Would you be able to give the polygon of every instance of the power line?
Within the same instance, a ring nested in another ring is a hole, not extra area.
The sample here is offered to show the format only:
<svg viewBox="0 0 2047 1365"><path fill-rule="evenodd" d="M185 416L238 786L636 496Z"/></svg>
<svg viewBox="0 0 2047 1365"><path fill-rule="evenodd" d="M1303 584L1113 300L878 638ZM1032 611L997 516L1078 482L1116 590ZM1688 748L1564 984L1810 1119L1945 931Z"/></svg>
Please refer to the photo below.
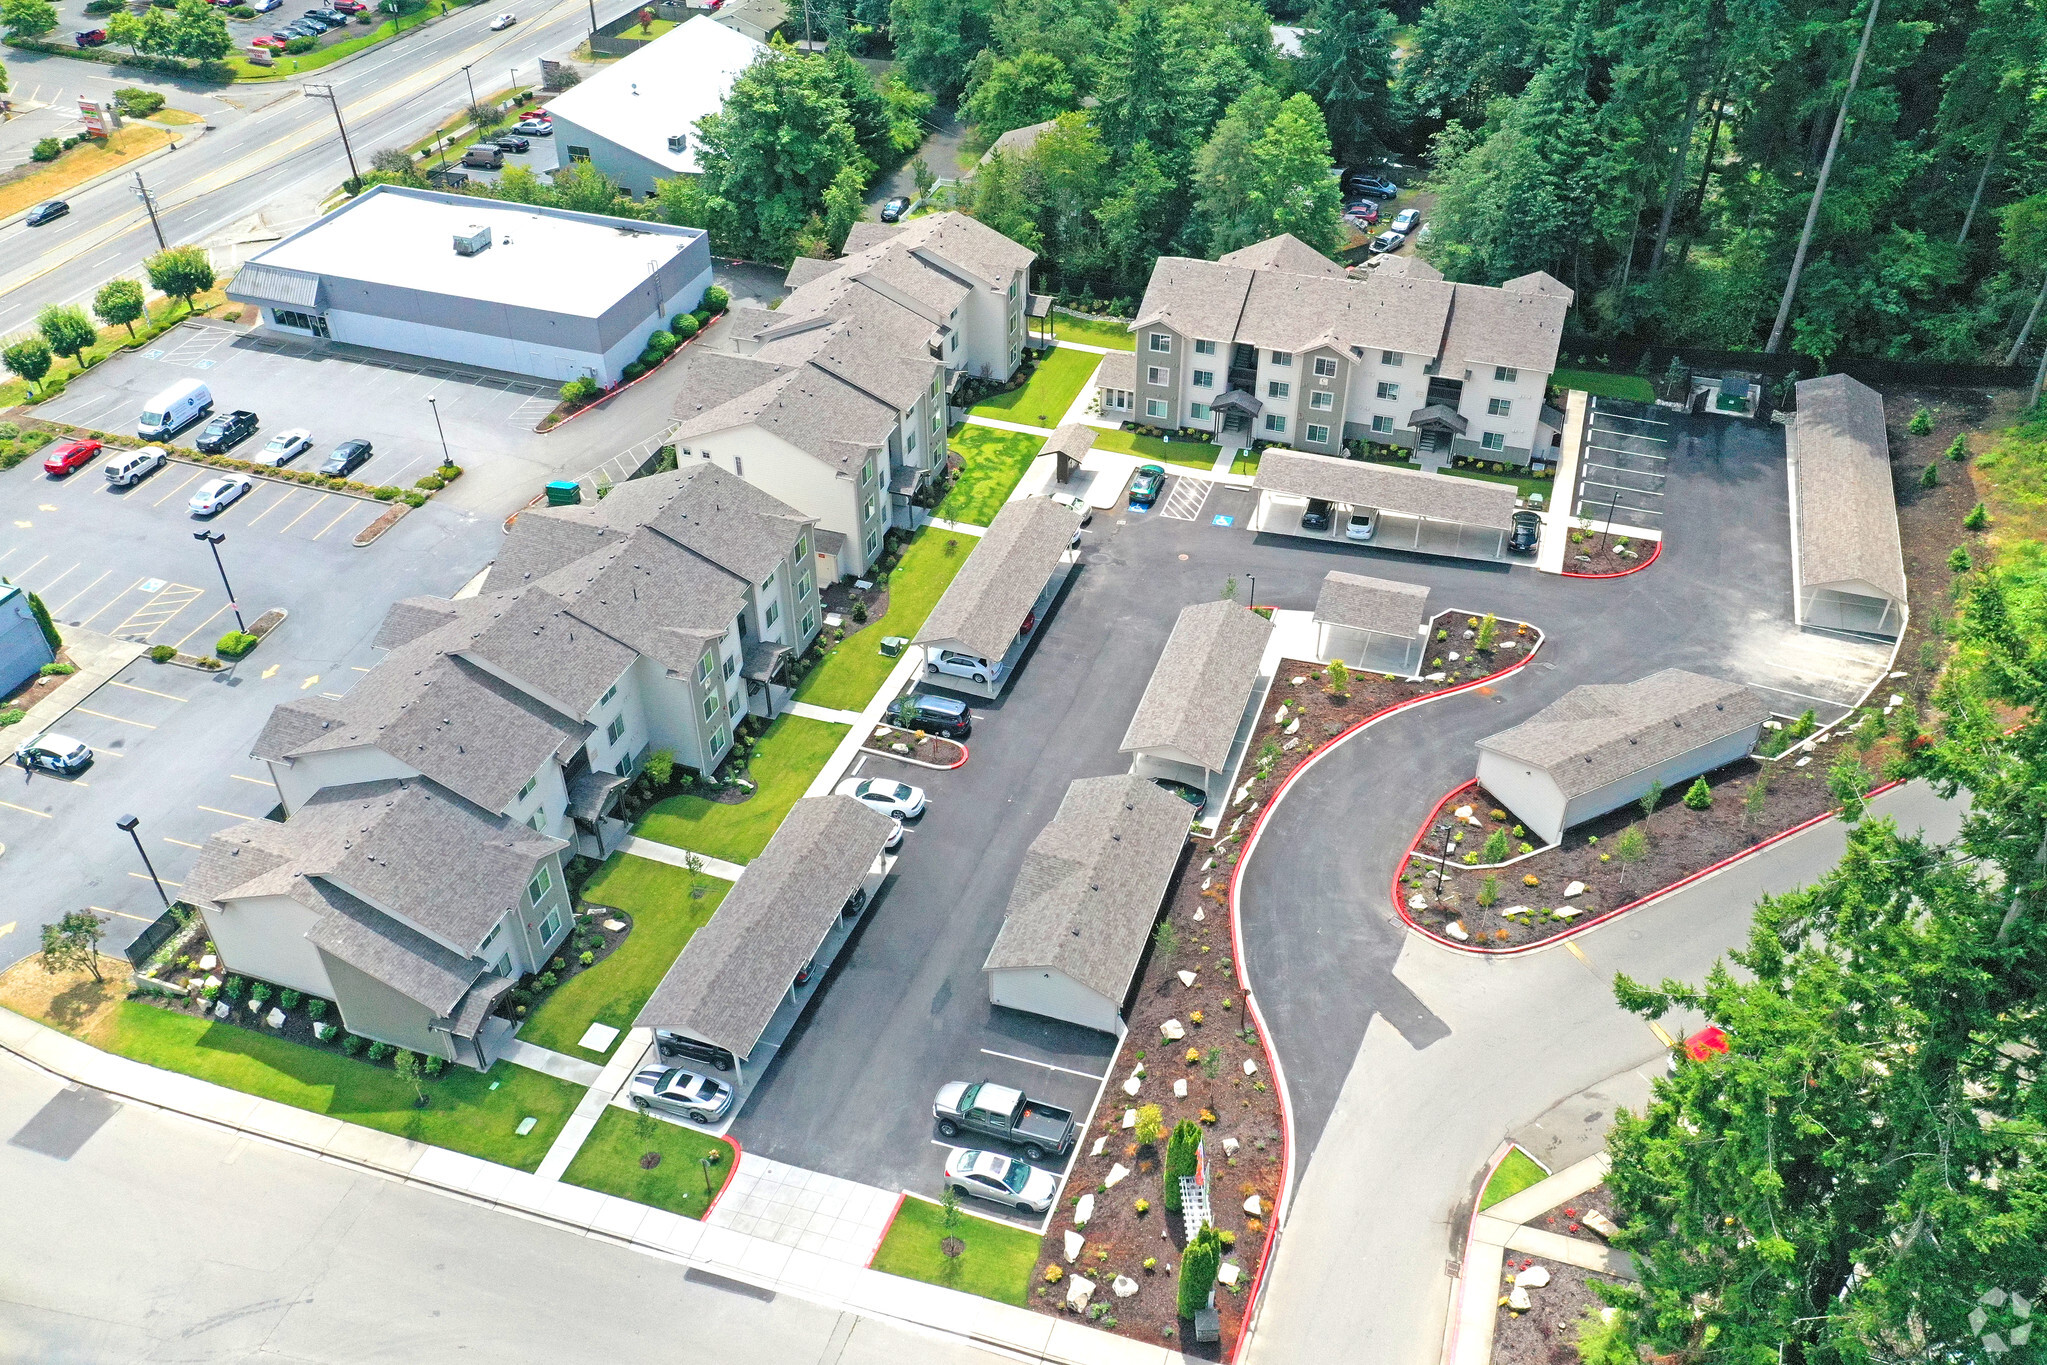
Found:
<svg viewBox="0 0 2047 1365"><path fill-rule="evenodd" d="M314 85L309 83L302 86L304 93L312 97L324 99L332 106L351 171L351 185L359 187L362 179L354 158L337 96L332 85Z"/></svg>

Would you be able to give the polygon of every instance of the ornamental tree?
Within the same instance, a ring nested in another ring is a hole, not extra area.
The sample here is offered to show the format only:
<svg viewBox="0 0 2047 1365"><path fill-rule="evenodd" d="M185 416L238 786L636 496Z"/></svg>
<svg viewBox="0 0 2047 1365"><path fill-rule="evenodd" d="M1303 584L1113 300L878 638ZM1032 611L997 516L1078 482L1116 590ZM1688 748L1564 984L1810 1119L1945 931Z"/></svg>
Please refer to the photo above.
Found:
<svg viewBox="0 0 2047 1365"><path fill-rule="evenodd" d="M109 281L98 290L93 301L93 313L109 326L122 325L126 327L130 335L134 336L134 322L144 314L145 294L140 282L123 277Z"/></svg>

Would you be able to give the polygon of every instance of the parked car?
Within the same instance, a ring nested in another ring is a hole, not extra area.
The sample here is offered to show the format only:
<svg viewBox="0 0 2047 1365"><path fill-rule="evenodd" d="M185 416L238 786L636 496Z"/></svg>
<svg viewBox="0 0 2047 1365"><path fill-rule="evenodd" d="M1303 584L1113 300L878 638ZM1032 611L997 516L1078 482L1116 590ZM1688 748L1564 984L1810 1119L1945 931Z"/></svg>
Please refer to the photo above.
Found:
<svg viewBox="0 0 2047 1365"><path fill-rule="evenodd" d="M502 133L488 140L493 144L506 153L527 153L530 149L530 143L527 138Z"/></svg>
<svg viewBox="0 0 2047 1365"><path fill-rule="evenodd" d="M729 1085L704 1075L680 1068L649 1068L636 1072L628 1086L629 1100L642 1113L654 1110L675 1114L699 1123L715 1122L731 1108L734 1092Z"/></svg>
<svg viewBox="0 0 2047 1365"><path fill-rule="evenodd" d="M1188 802L1194 809L1193 813L1195 818L1199 817L1205 809L1207 798L1204 790L1191 784L1173 779L1156 778L1152 779L1156 785Z"/></svg>
<svg viewBox="0 0 2047 1365"><path fill-rule="evenodd" d="M276 433L264 449L254 459L254 463L274 468L282 467L313 446L311 434L307 429L293 428Z"/></svg>
<svg viewBox="0 0 2047 1365"><path fill-rule="evenodd" d="M93 751L83 742L55 733L46 734L22 744L15 750L15 761L25 769L48 771L67 775L81 771L93 761Z"/></svg>
<svg viewBox="0 0 2047 1365"><path fill-rule="evenodd" d="M230 449L255 433L259 423L258 414L249 410L235 410L215 417L204 427L195 441L196 448L203 453L220 453Z"/></svg>
<svg viewBox="0 0 2047 1365"><path fill-rule="evenodd" d="M1318 499L1310 499L1299 523L1304 530L1325 531L1330 529L1332 524L1333 506L1329 501Z"/></svg>
<svg viewBox="0 0 2047 1365"><path fill-rule="evenodd" d="M1376 224L1380 216L1379 204L1370 200L1359 200L1345 205L1343 212L1345 217L1366 225Z"/></svg>
<svg viewBox="0 0 2047 1365"><path fill-rule="evenodd" d="M499 169L503 166L505 153L503 149L493 142L478 142L465 149L460 164L466 168Z"/></svg>
<svg viewBox="0 0 2047 1365"><path fill-rule="evenodd" d="M497 15L490 21L489 28L493 31L501 31L509 28L517 22L517 16L509 11Z"/></svg>
<svg viewBox="0 0 2047 1365"><path fill-rule="evenodd" d="M1346 192L1372 198L1381 202L1397 198L1400 191L1398 186L1377 173L1361 173L1349 175L1343 184Z"/></svg>
<svg viewBox="0 0 2047 1365"><path fill-rule="evenodd" d="M1414 232L1421 222L1421 214L1418 209L1408 208L1397 214L1390 225L1391 230L1407 234Z"/></svg>
<svg viewBox="0 0 2047 1365"><path fill-rule="evenodd" d="M1405 234L1389 229L1374 238L1370 244L1369 251L1375 254L1383 254L1395 251L1405 242Z"/></svg>
<svg viewBox="0 0 2047 1365"><path fill-rule="evenodd" d="M816 973L818 965L814 959L807 962L798 970L793 979L793 987L801 987L808 984Z"/></svg>
<svg viewBox="0 0 2047 1365"><path fill-rule="evenodd" d="M252 0L251 7L256 13L270 13L282 7L282 0ZM357 0L337 0L337 5L344 8L350 4L355 4Z"/></svg>
<svg viewBox="0 0 2047 1365"><path fill-rule="evenodd" d="M655 1035L656 1051L663 1062L683 1060L705 1063L720 1071L732 1071L735 1060L730 1051L720 1046L658 1030Z"/></svg>
<svg viewBox="0 0 2047 1365"><path fill-rule="evenodd" d="M945 1183L962 1195L988 1199L1026 1213L1043 1213L1049 1208L1058 1191L1059 1181L1052 1173L998 1153L975 1149L956 1148L949 1153L945 1166Z"/></svg>
<svg viewBox="0 0 2047 1365"><path fill-rule="evenodd" d="M1345 529L1345 538L1355 542L1368 542L1374 537L1376 530L1376 520L1377 514L1375 510L1353 510L1347 518Z"/></svg>
<svg viewBox="0 0 2047 1365"><path fill-rule="evenodd" d="M901 815L891 812L892 831L884 843L884 851L894 851L901 845L905 832L905 825ZM859 907L855 905L854 899L850 899L842 912L847 919L857 916ZM856 894L855 898L864 906L866 896L863 891Z"/></svg>
<svg viewBox="0 0 2047 1365"><path fill-rule="evenodd" d="M69 214L68 202L61 200L50 200L37 205L30 210L25 218L26 225L32 227L39 226Z"/></svg>
<svg viewBox="0 0 2047 1365"><path fill-rule="evenodd" d="M951 1082L939 1089L932 1108L940 1134L949 1140L963 1131L981 1134L1020 1146L1030 1160L1035 1161L1070 1151L1078 1129L1070 1111L1029 1099L1021 1090L984 1081L979 1083Z"/></svg>
<svg viewBox="0 0 2047 1365"><path fill-rule="evenodd" d="M1728 1054L1730 1046L1726 1032L1719 1025L1709 1025L1684 1039L1682 1046L1687 1057L1694 1061L1705 1061L1714 1056Z"/></svg>
<svg viewBox="0 0 2047 1365"><path fill-rule="evenodd" d="M1507 549L1511 552L1528 553L1536 549L1541 531L1541 519L1538 513L1528 510L1520 510L1511 514L1511 533Z"/></svg>
<svg viewBox="0 0 2047 1365"><path fill-rule="evenodd" d="M103 29L93 29L76 33L75 38L76 47L89 48L106 44L109 40L107 31Z"/></svg>
<svg viewBox="0 0 2047 1365"><path fill-rule="evenodd" d="M972 733L971 713L967 704L955 698L923 694L904 699L897 707L898 722L908 728L935 733L954 740L966 740Z"/></svg>
<svg viewBox="0 0 2047 1365"><path fill-rule="evenodd" d="M1091 526L1093 509L1090 503L1085 499L1076 495L1064 494L1053 494L1050 499L1056 503L1078 513L1081 517L1081 527Z"/></svg>
<svg viewBox="0 0 2047 1365"><path fill-rule="evenodd" d="M925 793L919 788L888 779L854 779L843 780L835 789L836 794L850 796L885 814L899 814L905 819L916 818L924 812L926 805Z"/></svg>
<svg viewBox="0 0 2047 1365"><path fill-rule="evenodd" d="M1128 502L1131 508L1150 508L1154 503L1164 487L1166 473L1160 465L1143 465L1137 470L1130 486Z"/></svg>
<svg viewBox="0 0 2047 1365"><path fill-rule="evenodd" d="M359 439L350 439L339 444L317 471L324 475L340 477L349 475L372 457L373 451L371 442Z"/></svg>
<svg viewBox="0 0 2047 1365"><path fill-rule="evenodd" d="M88 438L76 438L61 441L52 446L43 463L44 473L53 476L66 476L85 466L102 451L102 442Z"/></svg>
<svg viewBox="0 0 2047 1365"><path fill-rule="evenodd" d="M167 439L209 414L213 407L213 398L207 385L196 379L184 379L174 383L153 397L137 420L137 435L145 441L153 442Z"/></svg>
<svg viewBox="0 0 2047 1365"><path fill-rule="evenodd" d="M252 490L252 481L245 475L229 475L210 480L191 496L189 506L192 516L204 518L217 515Z"/></svg>
<svg viewBox="0 0 2047 1365"><path fill-rule="evenodd" d="M136 450L113 455L103 469L103 474L109 485L123 488L133 486L149 474L164 466L168 457L161 447L147 446Z"/></svg>
<svg viewBox="0 0 2047 1365"><path fill-rule="evenodd" d="M528 116L519 120L513 127L512 131L521 135L541 137L551 136L553 131L549 120Z"/></svg>
<svg viewBox="0 0 2047 1365"><path fill-rule="evenodd" d="M941 650L927 657L927 675L948 675L967 679L984 686L996 673L996 665L984 657L948 650Z"/></svg>
<svg viewBox="0 0 2047 1365"><path fill-rule="evenodd" d="M911 202L907 197L894 196L884 202L880 210L880 221L887 224L898 223L909 210Z"/></svg>
<svg viewBox="0 0 2047 1365"><path fill-rule="evenodd" d="M271 50L284 48L285 43L272 35L264 34L250 40L252 47L261 50Z"/></svg>
<svg viewBox="0 0 2047 1365"><path fill-rule="evenodd" d="M346 26L350 21L351 16L331 7L311 12L309 16L315 19L331 28L338 28Z"/></svg>
<svg viewBox="0 0 2047 1365"><path fill-rule="evenodd" d="M331 8L352 15L360 14L368 10L369 6L362 0L331 0Z"/></svg>

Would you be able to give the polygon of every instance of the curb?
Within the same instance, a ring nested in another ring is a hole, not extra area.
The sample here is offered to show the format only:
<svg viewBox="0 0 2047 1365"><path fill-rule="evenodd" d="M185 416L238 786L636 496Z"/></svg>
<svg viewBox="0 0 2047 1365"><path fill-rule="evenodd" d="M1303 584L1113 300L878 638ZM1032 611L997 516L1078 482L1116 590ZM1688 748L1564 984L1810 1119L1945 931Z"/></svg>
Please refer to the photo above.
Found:
<svg viewBox="0 0 2047 1365"><path fill-rule="evenodd" d="M873 1269L874 1260L878 1258L879 1250L908 1196L908 1191L900 1191L896 1203L892 1209L890 1217L882 1233L868 1259L864 1264L864 1268Z"/></svg>
<svg viewBox="0 0 2047 1365"><path fill-rule="evenodd" d="M697 1221L706 1222L737 1174L740 1161L744 1154L740 1141L728 1134L721 1136L720 1140L726 1142L733 1150L732 1164L726 1178L707 1204L703 1218Z"/></svg>
<svg viewBox="0 0 2047 1365"><path fill-rule="evenodd" d="M965 765L970 755L966 745L953 741L963 752L958 762L950 764L941 764L913 758L887 751L871 748L863 745L858 752L874 755L887 759L939 771L950 771Z"/></svg>
<svg viewBox="0 0 2047 1365"><path fill-rule="evenodd" d="M1657 540L1655 548L1647 559L1627 569L1611 573L1589 573L1566 570L1560 571L1560 576L1568 578L1597 580L1621 578L1643 571L1652 565L1660 556L1663 541Z"/></svg>
<svg viewBox="0 0 2047 1365"><path fill-rule="evenodd" d="M135 169L160 157L169 155L180 142L179 135L172 131L170 142L134 158L119 167L112 168L100 174L61 191L62 196L80 195L114 179L132 173ZM0 219L0 230L10 227L21 221L32 210L33 204L30 209L24 209L12 215ZM202 134L194 134L195 139L203 134L204 123L201 124Z"/></svg>

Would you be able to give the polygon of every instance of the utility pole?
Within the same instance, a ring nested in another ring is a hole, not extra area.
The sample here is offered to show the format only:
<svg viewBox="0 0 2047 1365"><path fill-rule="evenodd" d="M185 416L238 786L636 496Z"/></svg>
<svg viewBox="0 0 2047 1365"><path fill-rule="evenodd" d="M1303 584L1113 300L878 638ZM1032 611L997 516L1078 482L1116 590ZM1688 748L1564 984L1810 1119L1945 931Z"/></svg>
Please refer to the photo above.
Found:
<svg viewBox="0 0 2047 1365"><path fill-rule="evenodd" d="M1811 200L1778 312L1765 350L1765 354L1775 354L1779 349L1788 321L1823 197L1857 86L1882 0L1871 0L1869 11Z"/></svg>
<svg viewBox="0 0 2047 1365"><path fill-rule="evenodd" d="M470 99L470 103L473 108L478 102L470 74L472 64L460 68L464 76Z"/></svg>
<svg viewBox="0 0 2047 1365"><path fill-rule="evenodd" d="M153 197L144 183L138 169L134 174L136 197L142 202L148 213L160 250L168 249L157 215Z"/></svg>
<svg viewBox="0 0 2047 1365"><path fill-rule="evenodd" d="M595 57L594 40L597 35L599 25L594 10L594 0L587 0L589 8L590 28L592 43L592 56Z"/></svg>
<svg viewBox="0 0 2047 1365"><path fill-rule="evenodd" d="M362 178L356 164L335 90L331 84L317 86L310 83L302 86L303 91L312 97L325 99L332 106L351 170L351 184L359 186Z"/></svg>

